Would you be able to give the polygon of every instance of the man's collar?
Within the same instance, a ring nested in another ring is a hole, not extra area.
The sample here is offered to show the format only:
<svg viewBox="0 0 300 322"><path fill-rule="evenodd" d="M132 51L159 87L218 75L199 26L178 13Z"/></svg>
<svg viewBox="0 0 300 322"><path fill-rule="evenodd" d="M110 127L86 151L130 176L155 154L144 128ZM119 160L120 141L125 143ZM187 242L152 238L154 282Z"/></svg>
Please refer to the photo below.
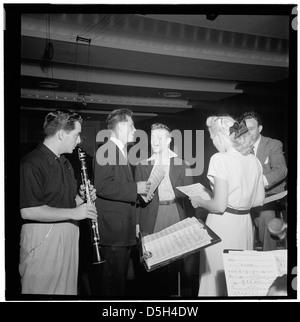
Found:
<svg viewBox="0 0 300 322"><path fill-rule="evenodd" d="M50 165L52 165L55 161L55 160L59 158L55 153L51 150L43 143L41 143L38 147L45 155ZM64 156L60 156L63 157L64 159Z"/></svg>
<svg viewBox="0 0 300 322"><path fill-rule="evenodd" d="M261 135L260 133L258 140L256 140L254 144L253 145L253 146L256 152L257 151L258 146L261 140Z"/></svg>
<svg viewBox="0 0 300 322"><path fill-rule="evenodd" d="M111 136L110 139L112 141L116 144L119 149L123 151L124 147L124 144L117 138L113 136Z"/></svg>
<svg viewBox="0 0 300 322"><path fill-rule="evenodd" d="M110 139L113 143L114 142L124 156L125 157L126 157L125 154L126 153L125 150L125 146L120 140L113 136L111 136Z"/></svg>

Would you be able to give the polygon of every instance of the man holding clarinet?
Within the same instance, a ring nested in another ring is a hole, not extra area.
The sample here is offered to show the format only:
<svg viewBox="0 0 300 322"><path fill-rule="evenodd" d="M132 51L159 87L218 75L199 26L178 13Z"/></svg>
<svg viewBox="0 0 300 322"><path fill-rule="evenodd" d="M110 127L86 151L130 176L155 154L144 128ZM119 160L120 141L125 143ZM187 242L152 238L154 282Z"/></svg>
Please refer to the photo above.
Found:
<svg viewBox="0 0 300 322"><path fill-rule="evenodd" d="M84 203L85 195L83 184L78 192L73 170L70 163L62 154L71 153L80 142L80 138L82 119L78 114L63 110L58 110L48 114L45 118L43 129L45 137L44 141L22 159L20 167L20 211L22 219L22 225L20 243L20 257L19 270L21 278L22 294L77 295L79 245L79 228L78 221L87 218L93 220L97 220L97 212L93 203ZM96 190L90 185L90 198L94 201L96 197Z"/></svg>

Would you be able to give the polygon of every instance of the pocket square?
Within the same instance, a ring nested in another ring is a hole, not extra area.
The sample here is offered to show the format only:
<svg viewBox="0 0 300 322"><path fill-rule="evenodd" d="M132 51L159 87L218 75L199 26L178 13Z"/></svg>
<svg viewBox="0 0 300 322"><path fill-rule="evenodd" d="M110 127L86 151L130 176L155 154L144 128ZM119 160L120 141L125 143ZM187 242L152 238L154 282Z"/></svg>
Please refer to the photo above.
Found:
<svg viewBox="0 0 300 322"><path fill-rule="evenodd" d="M265 164L267 164L269 161L269 157L267 157L264 163Z"/></svg>

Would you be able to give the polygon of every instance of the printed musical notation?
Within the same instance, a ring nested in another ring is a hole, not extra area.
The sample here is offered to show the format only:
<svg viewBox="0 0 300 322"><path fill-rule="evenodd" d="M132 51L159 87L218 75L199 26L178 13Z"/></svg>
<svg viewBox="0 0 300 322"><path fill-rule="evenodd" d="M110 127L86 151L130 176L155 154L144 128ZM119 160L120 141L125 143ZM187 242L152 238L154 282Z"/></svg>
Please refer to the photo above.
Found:
<svg viewBox="0 0 300 322"><path fill-rule="evenodd" d="M166 263L170 260L191 252L195 250L206 246L217 241L218 235L211 236L206 227L206 226L194 217L192 217L181 221L159 232L142 237L143 252L148 255L144 259L149 270L158 264Z"/></svg>
<svg viewBox="0 0 300 322"><path fill-rule="evenodd" d="M287 273L287 251L285 250L260 252L254 251L232 251L224 252L223 257L228 296L266 296L269 288L276 278L276 277Z"/></svg>
<svg viewBox="0 0 300 322"><path fill-rule="evenodd" d="M166 167L163 165L155 165L153 168L148 180L151 184L150 188L146 196L141 195L145 202L148 202L150 198L164 177L166 172Z"/></svg>

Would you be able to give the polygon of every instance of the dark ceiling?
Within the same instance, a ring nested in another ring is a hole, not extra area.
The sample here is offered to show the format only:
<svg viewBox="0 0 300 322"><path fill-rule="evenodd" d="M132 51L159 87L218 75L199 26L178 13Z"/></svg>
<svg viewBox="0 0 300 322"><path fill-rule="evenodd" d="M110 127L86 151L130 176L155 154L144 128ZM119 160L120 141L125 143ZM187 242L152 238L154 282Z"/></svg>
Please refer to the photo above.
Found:
<svg viewBox="0 0 300 322"><path fill-rule="evenodd" d="M287 78L289 74L289 33L290 15L219 14L210 21L208 15L196 14L143 14L53 13L49 14L23 13L21 19L21 104L23 110L45 110L59 106L75 109L101 117L114 108L124 106L131 108L137 116L148 117L157 114L177 113L192 108L207 108L210 103L243 93L240 84L247 83L273 83Z"/></svg>

